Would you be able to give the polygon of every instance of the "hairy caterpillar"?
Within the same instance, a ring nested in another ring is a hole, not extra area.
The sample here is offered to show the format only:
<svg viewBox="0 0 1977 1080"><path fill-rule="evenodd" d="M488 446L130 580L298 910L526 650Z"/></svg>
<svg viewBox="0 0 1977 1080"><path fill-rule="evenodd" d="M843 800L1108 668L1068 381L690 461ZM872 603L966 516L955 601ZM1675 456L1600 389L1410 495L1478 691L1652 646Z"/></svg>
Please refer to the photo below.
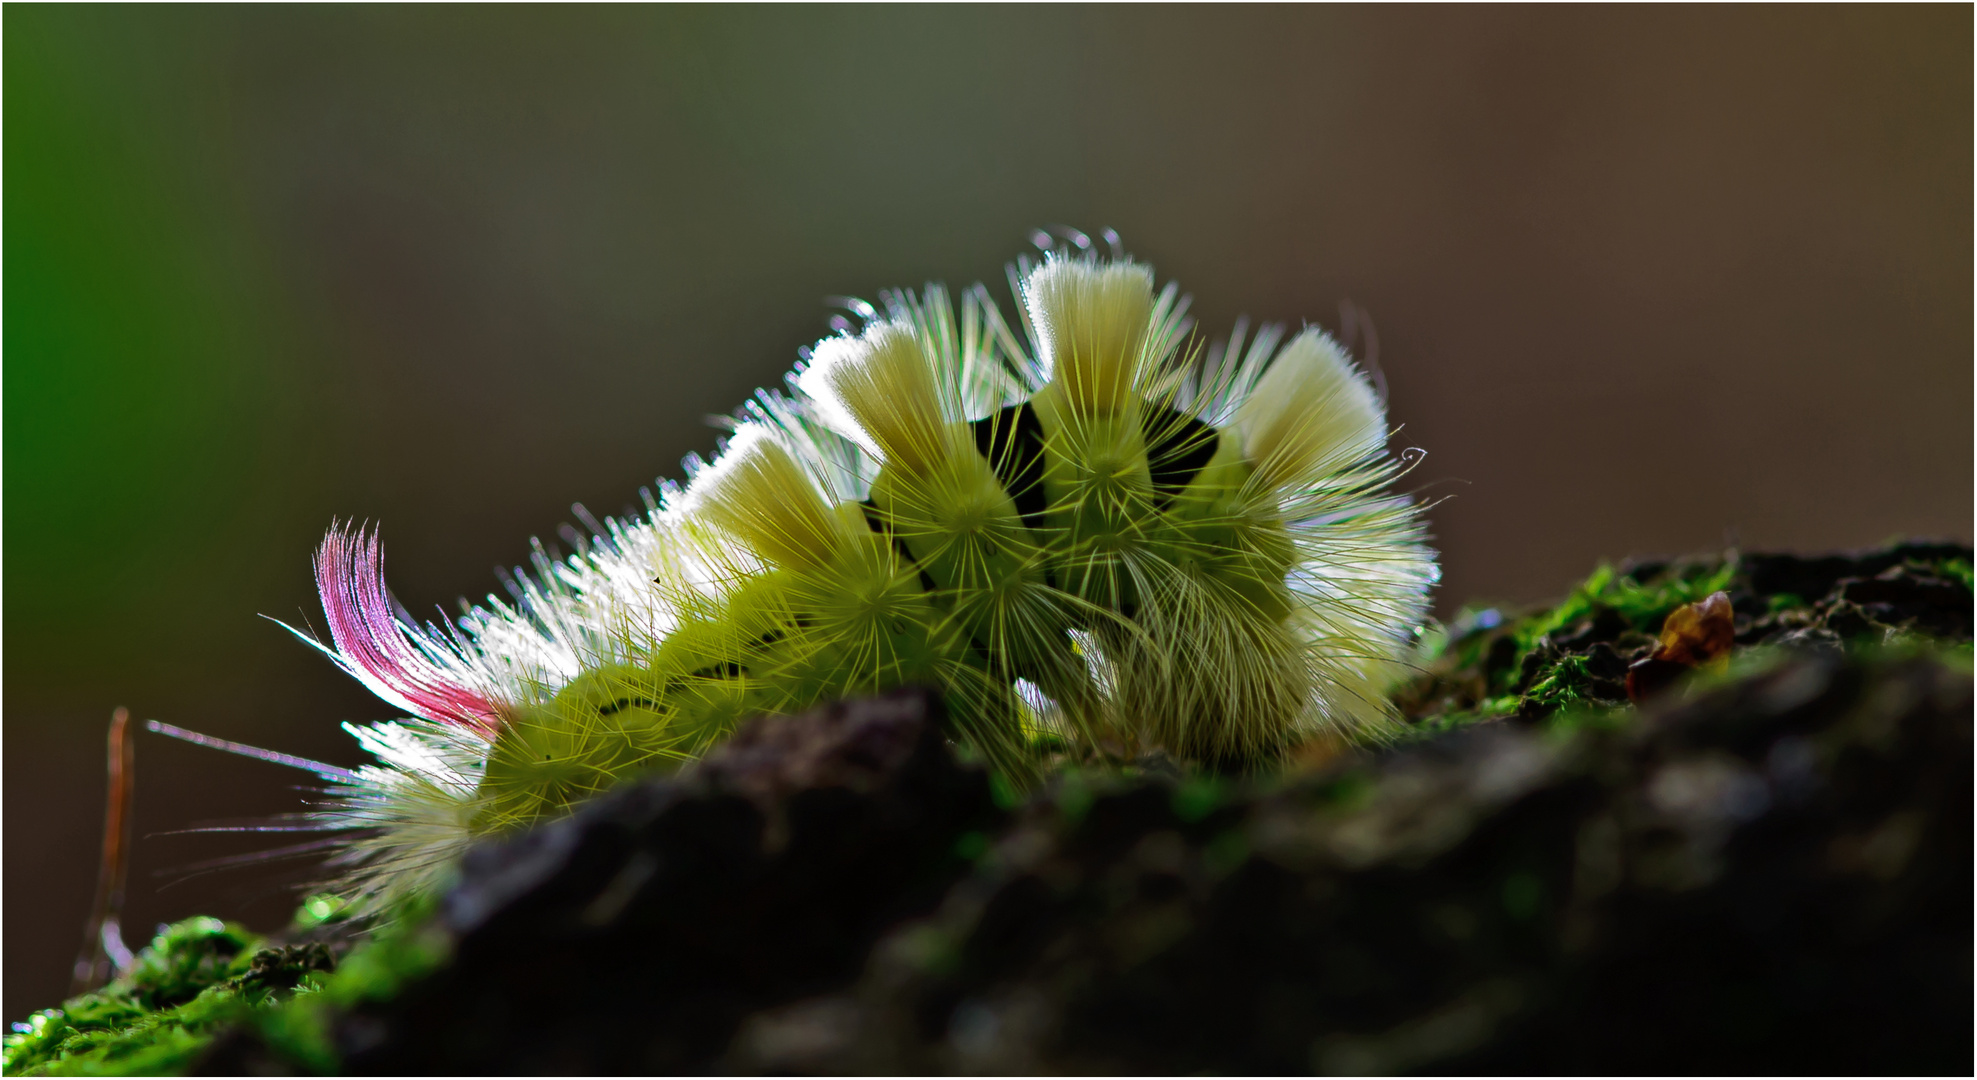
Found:
<svg viewBox="0 0 1977 1080"><path fill-rule="evenodd" d="M911 683L933 684L948 697L954 737L1020 785L1033 781L1053 756L1152 750L1226 769L1263 765L1322 730L1375 738L1391 714L1386 698L1437 572L1415 502L1388 489L1405 464L1386 453L1385 406L1339 345L1319 330L1236 332L1205 356L1188 346L1187 300L1140 263L1066 247L1010 267L1021 337L979 284L953 302L941 286L882 294L882 307L851 302L861 321L810 349L782 392L764 390L743 407L715 460L688 459L686 485L665 484L642 519L604 521L577 554L556 561L540 547L511 604L492 597L448 628L414 624L385 591L377 534L333 526L315 561L331 641L308 640L410 718L349 729L378 762L353 772L324 769L331 793L313 820L354 836L333 862L360 910L434 888L467 842L555 814L627 777L693 760L750 715L795 711L824 700Z"/></svg>

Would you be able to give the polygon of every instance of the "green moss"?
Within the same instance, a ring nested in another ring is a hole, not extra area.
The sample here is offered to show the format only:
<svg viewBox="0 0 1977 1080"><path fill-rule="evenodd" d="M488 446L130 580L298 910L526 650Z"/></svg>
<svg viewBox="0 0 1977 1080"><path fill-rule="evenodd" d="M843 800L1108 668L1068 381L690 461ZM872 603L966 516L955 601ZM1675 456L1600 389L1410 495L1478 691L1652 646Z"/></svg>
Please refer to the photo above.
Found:
<svg viewBox="0 0 1977 1080"><path fill-rule="evenodd" d="M1670 612L1719 590L1734 591L1738 586L1739 561L1733 557L1695 559L1631 570L1602 563L1558 605L1519 613L1494 607L1467 607L1448 624L1423 631L1414 660L1421 674L1396 697L1412 728L1399 741L1414 742L1486 721L1516 715L1534 718L1572 711L1599 711L1621 703L1623 693L1612 670L1602 678L1589 671L1588 645L1595 641L1613 644L1622 657L1649 644ZM1793 597L1785 606L1804 606Z"/></svg>
<svg viewBox="0 0 1977 1080"><path fill-rule="evenodd" d="M390 999L405 983L443 964L450 947L446 937L422 909L406 911L381 926L338 964L322 944L266 948L265 940L237 925L202 916L166 927L134 960L130 968L108 986L32 1016L7 1036L0 1070L9 1075L179 1075L194 1066L215 1037L246 1024L283 1057L319 1072L334 1072L337 1064L329 1032L331 1014L356 1005ZM316 897L304 902L294 922L300 930L341 918L341 905Z"/></svg>
<svg viewBox="0 0 1977 1080"><path fill-rule="evenodd" d="M346 900L332 894L318 894L305 899L293 918L292 928L298 931L306 931L335 922L347 917L349 906Z"/></svg>
<svg viewBox="0 0 1977 1080"><path fill-rule="evenodd" d="M1605 611L1617 614L1637 630L1653 632L1674 608L1701 600L1714 592L1730 587L1737 568L1733 559L1713 563L1699 563L1676 567L1642 582L1603 563L1562 604L1539 616L1522 622L1516 632L1520 651L1528 651L1545 636Z"/></svg>
<svg viewBox="0 0 1977 1080"><path fill-rule="evenodd" d="M1579 707L1564 709L1540 720L1542 730L1551 735L1565 741L1582 732L1616 731L1627 727L1635 714L1630 707Z"/></svg>
<svg viewBox="0 0 1977 1080"><path fill-rule="evenodd" d="M1177 786L1172 796L1172 807L1177 817L1186 822L1200 821L1222 804L1228 794L1228 785L1218 777L1211 774L1203 774L1190 777Z"/></svg>
<svg viewBox="0 0 1977 1080"><path fill-rule="evenodd" d="M1960 582L1966 590L1973 590L1972 561L1966 558L1953 557L1942 560L1937 564L1937 569L1944 574Z"/></svg>
<svg viewBox="0 0 1977 1080"><path fill-rule="evenodd" d="M1399 733L1391 740L1394 745L1401 746L1426 742L1481 723L1505 718L1516 714L1522 701L1520 696L1512 694L1481 699L1473 708L1459 708L1422 716Z"/></svg>
<svg viewBox="0 0 1977 1080"><path fill-rule="evenodd" d="M202 916L169 926L135 957L130 968L102 990L72 999L61 1007L37 1013L7 1036L0 1068L10 1075L76 1075L147 1074L182 1071L219 1030L239 1019L249 1007L266 998L268 991L253 975L260 938L237 925Z"/></svg>
<svg viewBox="0 0 1977 1080"><path fill-rule="evenodd" d="M451 939L432 918L430 904L404 909L341 959L333 974L304 982L290 998L271 1008L256 1011L246 1017L258 1034L278 1055L315 1073L326 1074L338 1071L339 1062L331 1032L334 1017L357 1006L391 1000L404 985L439 968L451 954Z"/></svg>
<svg viewBox="0 0 1977 1080"><path fill-rule="evenodd" d="M1588 670L1588 659L1582 654L1565 654L1543 671L1542 677L1535 681L1523 698L1523 704L1532 711L1548 714L1570 709L1596 707L1601 699L1592 692L1593 677Z"/></svg>

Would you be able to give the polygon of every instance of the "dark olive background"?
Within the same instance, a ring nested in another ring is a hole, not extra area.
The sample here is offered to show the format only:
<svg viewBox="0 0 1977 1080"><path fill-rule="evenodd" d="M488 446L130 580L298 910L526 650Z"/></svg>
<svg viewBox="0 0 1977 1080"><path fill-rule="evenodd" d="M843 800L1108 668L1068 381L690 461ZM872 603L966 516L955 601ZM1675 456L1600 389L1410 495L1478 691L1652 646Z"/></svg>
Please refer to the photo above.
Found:
<svg viewBox="0 0 1977 1080"><path fill-rule="evenodd" d="M1451 498L1432 513L1446 568L1441 611L1475 596L1524 602L1556 594L1601 558L1721 547L1829 549L1914 533L1969 539L1972 519L1972 18L1970 8L1175 8L9 8L5 25L4 485L5 1018L56 1001L80 936L101 828L102 734L111 708L346 764L357 756L337 724L392 712L258 615L316 619L308 554L333 517L381 523L393 589L416 611L483 594L578 502L609 514L715 437L702 418L731 409L824 331L823 297L933 280L993 282L1040 223L1118 228L1131 250L1192 291L1203 330L1222 335L1237 315L1337 324L1342 300L1373 313L1402 442L1430 451L1411 482ZM203 911L277 924L293 900L264 869L172 881L160 872L283 839L154 834L295 808L300 774L142 735L132 933Z"/></svg>

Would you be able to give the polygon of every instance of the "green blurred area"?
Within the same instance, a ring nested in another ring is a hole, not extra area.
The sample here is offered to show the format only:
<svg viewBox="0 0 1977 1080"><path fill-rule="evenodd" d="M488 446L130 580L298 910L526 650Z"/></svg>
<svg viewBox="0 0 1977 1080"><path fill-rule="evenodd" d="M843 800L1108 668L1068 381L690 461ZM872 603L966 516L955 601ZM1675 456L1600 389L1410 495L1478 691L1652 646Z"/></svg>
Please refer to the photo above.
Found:
<svg viewBox="0 0 1977 1080"><path fill-rule="evenodd" d="M270 283L242 202L208 183L213 158L230 153L215 104L197 99L203 35L127 12L30 6L7 13L5 247L6 662L9 669L70 686L117 665L144 664L146 634L134 629L164 609L198 617L204 584L219 574L264 575L265 565L242 565L213 538L265 525L252 498L281 479L284 445L269 435L291 420L296 329ZM9 721L15 695L33 691L10 678ZM196 96L159 93L160 82Z"/></svg>

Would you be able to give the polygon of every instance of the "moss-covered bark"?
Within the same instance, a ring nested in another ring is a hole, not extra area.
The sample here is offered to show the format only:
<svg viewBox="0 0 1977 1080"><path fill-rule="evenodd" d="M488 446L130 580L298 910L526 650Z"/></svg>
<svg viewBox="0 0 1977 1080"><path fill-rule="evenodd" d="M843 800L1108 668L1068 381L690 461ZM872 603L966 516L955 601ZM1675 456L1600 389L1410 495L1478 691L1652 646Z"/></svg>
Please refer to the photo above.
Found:
<svg viewBox="0 0 1977 1080"><path fill-rule="evenodd" d="M267 1007L299 987L312 986L335 965L330 949L320 943L277 947L239 925L199 916L166 927L109 986L39 1013L18 1024L5 1041L4 1071L10 1075L140 1075L184 1071L217 1033L237 1025L255 1009Z"/></svg>
<svg viewBox="0 0 1977 1080"><path fill-rule="evenodd" d="M1762 553L1635 561L1599 568L1559 605L1523 612L1473 606L1424 637L1419 660L1424 673L1397 696L1404 713L1426 734L1493 717L1542 718L1564 710L1607 709L1627 704L1626 671L1653 651L1662 622L1677 608L1725 591L1735 613L1735 643L1740 646L1774 645L1836 649L1848 644L1883 644L1913 637L1963 642L1971 637L1971 548L1953 544L1905 543L1856 554L1811 557Z"/></svg>
<svg viewBox="0 0 1977 1080"><path fill-rule="evenodd" d="M635 785L550 828L477 851L441 909L405 914L329 965L322 927L300 926L267 941L211 919L174 926L113 986L35 1016L7 1039L7 1073L675 1071L1664 1071L1965 1072L1970 1066L1971 552L1955 546L1909 545L1832 558L1749 555L1603 567L1559 606L1529 613L1471 610L1422 641L1420 677L1399 696L1412 729L1394 747L1351 752L1274 779L1185 775L1161 763L1065 773L1025 803L948 757L913 697L764 725L688 778ZM1721 590L1734 609L1734 654L1634 707L1624 680L1672 611Z"/></svg>

